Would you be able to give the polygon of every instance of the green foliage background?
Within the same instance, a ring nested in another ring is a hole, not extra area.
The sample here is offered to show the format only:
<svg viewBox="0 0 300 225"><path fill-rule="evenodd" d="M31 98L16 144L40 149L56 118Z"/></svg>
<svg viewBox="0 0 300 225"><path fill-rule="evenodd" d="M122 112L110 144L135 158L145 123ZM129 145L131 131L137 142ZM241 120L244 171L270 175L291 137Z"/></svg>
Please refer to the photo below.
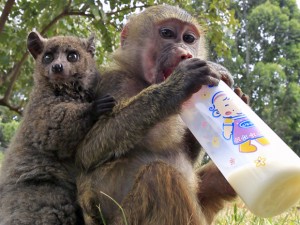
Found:
<svg viewBox="0 0 300 225"><path fill-rule="evenodd" d="M117 1L97 0L29 0L9 0L0 2L0 11L2 12L0 20L0 142L2 147L6 147L20 120L33 84L32 76L34 63L26 49L26 41L28 33L35 29L46 37L57 35L74 35L87 38L91 33L96 33L97 43L96 55L98 64L103 65L109 61L110 55L119 45L119 34L126 19L132 14L152 5L165 3L182 7L195 16L206 29L208 45L210 50L210 60L216 61L226 66L233 74L237 85L242 87L243 91L251 96L252 101L251 106L284 141L300 155L300 27L300 14L295 0L255 0L251 1L227 0L156 0L146 1L124 0ZM8 16L4 17L6 11ZM7 7L11 4L12 8Z"/></svg>

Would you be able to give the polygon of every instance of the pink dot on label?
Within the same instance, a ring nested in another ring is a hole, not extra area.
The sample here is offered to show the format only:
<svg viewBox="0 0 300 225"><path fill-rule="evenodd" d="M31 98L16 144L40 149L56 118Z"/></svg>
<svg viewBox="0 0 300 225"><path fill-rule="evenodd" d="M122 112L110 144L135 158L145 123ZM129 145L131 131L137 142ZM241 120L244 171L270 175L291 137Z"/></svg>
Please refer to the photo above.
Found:
<svg viewBox="0 0 300 225"><path fill-rule="evenodd" d="M206 128L208 124L207 121L202 121L201 123L201 127L205 128L205 126Z"/></svg>

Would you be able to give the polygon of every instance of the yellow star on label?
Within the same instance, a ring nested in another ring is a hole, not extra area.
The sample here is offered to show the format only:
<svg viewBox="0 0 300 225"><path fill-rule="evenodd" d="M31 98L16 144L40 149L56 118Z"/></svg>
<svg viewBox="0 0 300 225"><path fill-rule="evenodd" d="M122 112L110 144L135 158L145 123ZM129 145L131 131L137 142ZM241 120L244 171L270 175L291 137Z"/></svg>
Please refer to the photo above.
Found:
<svg viewBox="0 0 300 225"><path fill-rule="evenodd" d="M205 100L210 98L210 93L208 91L204 90L204 91L198 93L200 93L199 97L201 100Z"/></svg>
<svg viewBox="0 0 300 225"><path fill-rule="evenodd" d="M212 142L213 147L218 148L220 145L220 141L218 137L213 137Z"/></svg>
<svg viewBox="0 0 300 225"><path fill-rule="evenodd" d="M255 161L256 167L262 167L266 165L266 158L259 156Z"/></svg>

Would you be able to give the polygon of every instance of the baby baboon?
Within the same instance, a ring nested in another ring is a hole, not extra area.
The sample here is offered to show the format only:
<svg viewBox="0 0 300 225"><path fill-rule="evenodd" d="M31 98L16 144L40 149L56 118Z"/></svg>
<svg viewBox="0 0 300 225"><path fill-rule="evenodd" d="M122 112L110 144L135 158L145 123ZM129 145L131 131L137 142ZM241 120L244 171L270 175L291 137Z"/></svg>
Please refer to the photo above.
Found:
<svg viewBox="0 0 300 225"><path fill-rule="evenodd" d="M100 215L99 208L107 224L124 224L124 219L120 210L113 201L104 194L108 195L119 203L124 210L128 225L154 225L158 224L171 225L177 224L182 225L187 224L202 225L211 223L214 216L222 207L224 200L229 200L235 198L236 194L214 164L209 164L199 171L195 167L196 158L199 154L200 148L193 137L188 131L179 116L181 105L204 85L217 85L221 78L231 86L232 80L230 73L223 70L219 74L220 67L205 61L206 53L204 34L200 26L192 16L183 10L176 7L164 5L152 7L131 18L125 27L121 35L121 46L114 55L115 63L103 76L102 85L100 89L101 94L110 93L118 100L118 105L114 108L113 115L108 118L102 118L94 125L78 148L76 160L82 172L77 182L79 194L79 200L84 212L85 221L87 225L101 224L102 219Z"/></svg>
<svg viewBox="0 0 300 225"><path fill-rule="evenodd" d="M1 169L0 184L0 225L75 225L83 224L82 213L76 198L75 169L74 158L77 145L101 114L111 111L114 104L114 99L108 95L96 100L94 90L100 78L93 57L94 51L93 36L89 39L81 39L74 37L66 37L60 36L49 39L44 39L36 32L31 32L28 37L28 49L36 61L34 76L34 87L21 124L8 149Z"/></svg>

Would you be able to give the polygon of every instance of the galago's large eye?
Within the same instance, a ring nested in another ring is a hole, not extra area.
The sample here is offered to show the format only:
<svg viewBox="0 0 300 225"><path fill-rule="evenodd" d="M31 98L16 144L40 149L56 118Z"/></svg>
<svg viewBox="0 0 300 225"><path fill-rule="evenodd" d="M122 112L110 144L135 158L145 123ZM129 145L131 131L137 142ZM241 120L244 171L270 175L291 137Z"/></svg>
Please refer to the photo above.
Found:
<svg viewBox="0 0 300 225"><path fill-rule="evenodd" d="M54 59L54 57L53 53L49 52L47 53L45 53L42 59L42 62L46 64L47 64L51 63Z"/></svg>
<svg viewBox="0 0 300 225"><path fill-rule="evenodd" d="M69 52L67 56L67 60L70 62L75 62L79 60L79 54L77 52L73 51Z"/></svg>
<svg viewBox="0 0 300 225"><path fill-rule="evenodd" d="M168 28L161 28L159 31L160 36L165 39L171 39L176 37L176 35L174 31Z"/></svg>
<svg viewBox="0 0 300 225"><path fill-rule="evenodd" d="M194 35L190 34L184 34L183 37L183 41L189 44L191 44L195 42L196 41L196 37Z"/></svg>

